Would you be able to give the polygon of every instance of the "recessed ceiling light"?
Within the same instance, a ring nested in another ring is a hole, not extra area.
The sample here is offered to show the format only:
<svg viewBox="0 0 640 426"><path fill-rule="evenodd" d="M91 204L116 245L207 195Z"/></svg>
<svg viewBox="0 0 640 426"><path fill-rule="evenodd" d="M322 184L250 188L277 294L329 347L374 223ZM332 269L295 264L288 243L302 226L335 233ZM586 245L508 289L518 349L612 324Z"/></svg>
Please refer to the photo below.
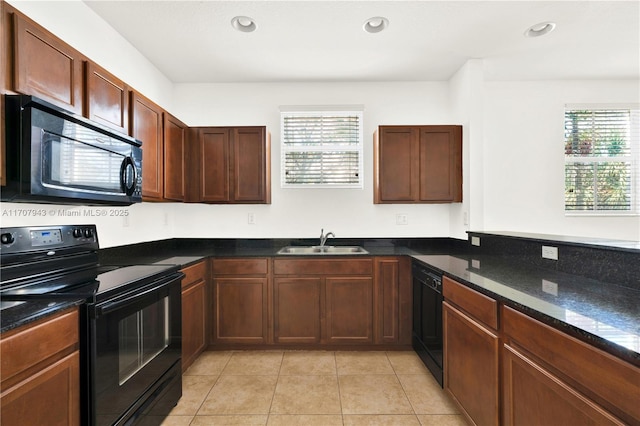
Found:
<svg viewBox="0 0 640 426"><path fill-rule="evenodd" d="M538 37L549 33L555 29L556 24L552 22L545 22L533 25L526 30L524 34L527 37Z"/></svg>
<svg viewBox="0 0 640 426"><path fill-rule="evenodd" d="M253 19L249 17L245 16L235 16L231 21L231 25L237 30L243 32L251 32L255 31L257 27Z"/></svg>
<svg viewBox="0 0 640 426"><path fill-rule="evenodd" d="M381 17L373 17L364 22L363 28L366 32L373 33L377 33L382 31L389 26L389 22L387 18Z"/></svg>

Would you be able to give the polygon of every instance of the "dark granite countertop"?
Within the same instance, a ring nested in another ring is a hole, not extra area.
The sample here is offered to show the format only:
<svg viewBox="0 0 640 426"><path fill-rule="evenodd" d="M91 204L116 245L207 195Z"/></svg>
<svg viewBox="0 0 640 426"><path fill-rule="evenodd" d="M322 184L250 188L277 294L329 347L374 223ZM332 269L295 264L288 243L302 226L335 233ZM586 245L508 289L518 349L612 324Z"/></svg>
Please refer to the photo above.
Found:
<svg viewBox="0 0 640 426"><path fill-rule="evenodd" d="M640 290L570 274L540 268L503 257L462 255L412 255L415 260L442 272L446 275L525 313L635 364L640 366Z"/></svg>
<svg viewBox="0 0 640 426"><path fill-rule="evenodd" d="M640 289L540 267L523 261L517 257L471 254L458 254L457 246L450 246L443 240L422 245L419 240L347 240L335 239L334 245L362 245L369 254L350 256L390 256L407 255L440 271L444 274L550 325L635 364L640 366ZM101 250L100 261L102 265L171 264L185 267L208 257L291 257L291 255L277 255L278 250L286 245L313 245L316 240L230 240L221 244L202 239L195 239L168 244L164 242L144 244L139 247L129 247ZM29 302L2 312L2 333L14 327L13 320L20 315L31 321L65 307L57 304L43 309L42 302Z"/></svg>

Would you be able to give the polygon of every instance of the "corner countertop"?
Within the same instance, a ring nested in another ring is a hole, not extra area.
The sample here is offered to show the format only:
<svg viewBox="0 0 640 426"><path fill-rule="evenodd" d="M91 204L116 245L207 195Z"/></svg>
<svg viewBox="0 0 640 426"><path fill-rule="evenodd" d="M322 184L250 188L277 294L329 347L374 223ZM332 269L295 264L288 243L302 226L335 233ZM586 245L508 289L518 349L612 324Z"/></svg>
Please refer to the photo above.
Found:
<svg viewBox="0 0 640 426"><path fill-rule="evenodd" d="M640 367L640 291L615 284L551 270L539 268L502 257L462 255L412 255L413 259L440 272L449 277L521 311L539 320L630 362Z"/></svg>

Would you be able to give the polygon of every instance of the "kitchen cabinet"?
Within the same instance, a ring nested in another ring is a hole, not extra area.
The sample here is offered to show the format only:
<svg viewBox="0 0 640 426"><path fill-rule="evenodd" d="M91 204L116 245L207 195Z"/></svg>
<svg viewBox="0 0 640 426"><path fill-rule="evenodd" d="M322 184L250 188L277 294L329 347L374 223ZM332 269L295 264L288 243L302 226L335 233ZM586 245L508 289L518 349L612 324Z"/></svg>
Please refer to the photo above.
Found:
<svg viewBox="0 0 640 426"><path fill-rule="evenodd" d="M86 115L89 119L123 133L128 134L129 129L128 125L129 115L129 90L128 85L104 69L89 61L86 61L86 79L87 95L86 104L87 108Z"/></svg>
<svg viewBox="0 0 640 426"><path fill-rule="evenodd" d="M375 339L376 343L387 344L398 344L411 345L411 313L412 305L411 282L411 267L410 258L403 256L397 257L375 257L374 259L375 303L377 313Z"/></svg>
<svg viewBox="0 0 640 426"><path fill-rule="evenodd" d="M77 307L18 328L2 335L0 339L1 378L0 413L3 424L11 425L15 424L34 425L42 424L53 425L80 425L80 405L79 328L79 319Z"/></svg>
<svg viewBox="0 0 640 426"><path fill-rule="evenodd" d="M130 109L131 113L130 126L130 135L142 141L143 155L143 168L142 191L143 201L161 201L164 196L164 155L163 132L163 112L160 107L137 92L131 91Z"/></svg>
<svg viewBox="0 0 640 426"><path fill-rule="evenodd" d="M374 203L449 203L462 201L462 127L455 125L432 125L428 126L380 126L374 136Z"/></svg>
<svg viewBox="0 0 640 426"><path fill-rule="evenodd" d="M274 286L274 343L279 344L320 344L325 345L370 344L374 342L374 324L375 312L374 299L373 260L369 258L331 259L287 259L275 258L273 262Z"/></svg>
<svg viewBox="0 0 640 426"><path fill-rule="evenodd" d="M212 263L212 280L210 287L211 313L212 311L210 343L214 345L224 345L245 344L263 345L268 343L268 322L269 262L267 258L245 258L219 259L213 258Z"/></svg>
<svg viewBox="0 0 640 426"><path fill-rule="evenodd" d="M463 414L475 424L482 425L498 425L500 421L499 361L500 341L498 333L498 305L496 301L446 277L443 277L443 345L444 367L444 387L461 408Z"/></svg>
<svg viewBox="0 0 640 426"><path fill-rule="evenodd" d="M208 269L209 261L204 260L181 270L185 275L182 281L182 372L186 371L188 368L204 350L207 343L206 334L207 292Z"/></svg>
<svg viewBox="0 0 640 426"><path fill-rule="evenodd" d="M186 192L186 169L188 168L187 143L187 135L188 127L178 119L166 112L163 113L164 123L163 129L164 141L164 163L163 167L164 173L164 198L168 200L179 201L184 201Z"/></svg>
<svg viewBox="0 0 640 426"><path fill-rule="evenodd" d="M502 317L504 339L502 352L503 382L503 424L508 425L529 424L640 424L640 406L638 402L640 378L640 369L511 308L502 306Z"/></svg>
<svg viewBox="0 0 640 426"><path fill-rule="evenodd" d="M83 62L85 58L78 52L29 19L15 12L13 16L14 36L14 85L13 90L20 93L39 97L72 112L83 114Z"/></svg>
<svg viewBox="0 0 640 426"><path fill-rule="evenodd" d="M270 137L265 127L208 127L198 129L198 153L199 165L193 169L197 170L200 189L200 194L196 201L208 203L270 203Z"/></svg>

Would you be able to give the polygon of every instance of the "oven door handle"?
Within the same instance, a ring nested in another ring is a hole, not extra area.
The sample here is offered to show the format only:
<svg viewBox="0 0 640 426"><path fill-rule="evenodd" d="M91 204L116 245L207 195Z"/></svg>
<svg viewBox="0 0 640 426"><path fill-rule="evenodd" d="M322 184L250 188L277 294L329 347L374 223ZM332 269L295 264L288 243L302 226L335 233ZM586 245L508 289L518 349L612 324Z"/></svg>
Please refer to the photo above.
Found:
<svg viewBox="0 0 640 426"><path fill-rule="evenodd" d="M136 292L132 294L95 306L94 317L96 318L127 306L134 304L141 299L155 292L162 291L162 294L168 293L168 288L173 284L177 282L179 284L184 274L180 273L164 280L158 284L150 288L145 289L141 292Z"/></svg>

